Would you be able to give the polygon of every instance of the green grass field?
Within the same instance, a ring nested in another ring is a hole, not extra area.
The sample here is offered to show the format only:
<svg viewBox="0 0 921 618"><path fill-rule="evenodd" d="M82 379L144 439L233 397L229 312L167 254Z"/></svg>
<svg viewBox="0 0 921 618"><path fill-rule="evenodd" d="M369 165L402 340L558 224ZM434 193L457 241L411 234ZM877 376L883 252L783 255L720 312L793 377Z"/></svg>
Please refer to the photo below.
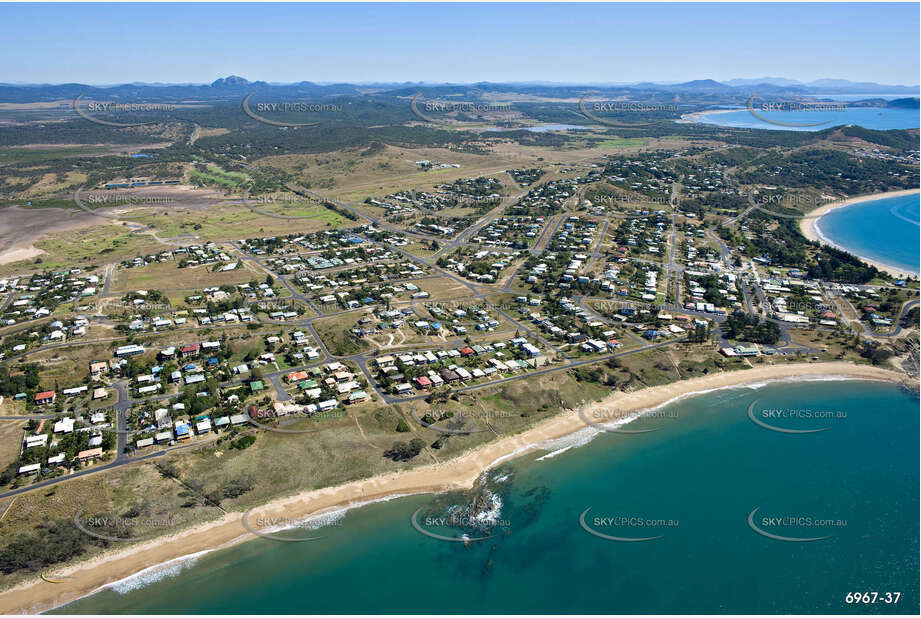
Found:
<svg viewBox="0 0 921 618"><path fill-rule="evenodd" d="M303 201L298 201L294 202L281 202L273 204L259 204L258 208L264 212L288 216L296 216L306 219L315 220L327 223L329 227L337 227L347 222L347 219L341 215L321 205Z"/></svg>
<svg viewBox="0 0 921 618"><path fill-rule="evenodd" d="M156 251L159 246L150 235L135 234L123 227L111 225L105 225L91 228L73 231L63 234L54 234L35 243L36 247L46 251L47 255L42 256L42 267L53 269L70 267L105 261L116 261L131 256Z"/></svg>
<svg viewBox="0 0 921 618"><path fill-rule="evenodd" d="M79 157L97 155L112 154L112 148L107 146L82 146L78 147L52 148L0 148L0 163L29 163L73 157Z"/></svg>
<svg viewBox="0 0 921 618"><path fill-rule="evenodd" d="M616 138L614 139L606 139L598 144L598 148L625 148L643 146L647 144L648 140L640 138Z"/></svg>
<svg viewBox="0 0 921 618"><path fill-rule="evenodd" d="M209 163L207 173L194 169L189 172L190 178L201 180L204 184L216 185L229 190L235 189L249 181L249 176L241 172L229 172Z"/></svg>

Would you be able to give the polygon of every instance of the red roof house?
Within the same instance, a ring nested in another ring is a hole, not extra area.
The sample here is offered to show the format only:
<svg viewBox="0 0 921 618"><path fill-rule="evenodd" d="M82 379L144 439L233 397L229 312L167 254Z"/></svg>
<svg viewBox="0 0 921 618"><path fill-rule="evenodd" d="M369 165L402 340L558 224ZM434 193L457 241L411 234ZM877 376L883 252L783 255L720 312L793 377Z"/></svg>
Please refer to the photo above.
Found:
<svg viewBox="0 0 921 618"><path fill-rule="evenodd" d="M50 403L54 403L56 394L54 390L50 391L46 391L35 394L35 405L42 405Z"/></svg>
<svg viewBox="0 0 921 618"><path fill-rule="evenodd" d="M430 379L426 376L420 376L413 379L419 389L426 389L431 387L432 383Z"/></svg>

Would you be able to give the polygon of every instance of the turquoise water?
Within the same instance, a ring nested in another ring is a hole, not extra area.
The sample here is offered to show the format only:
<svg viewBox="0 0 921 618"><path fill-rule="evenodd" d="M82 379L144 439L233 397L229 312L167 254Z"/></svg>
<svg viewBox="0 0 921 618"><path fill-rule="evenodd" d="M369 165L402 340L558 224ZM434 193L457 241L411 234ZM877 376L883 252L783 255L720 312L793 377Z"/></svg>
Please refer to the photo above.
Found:
<svg viewBox="0 0 921 618"><path fill-rule="evenodd" d="M921 127L921 114L918 109L876 108L848 108L841 110L815 111L763 111L756 106L757 113L767 119L787 123L813 126L789 126L771 123L758 118L746 109L724 113L702 114L693 118L696 122L727 127L803 131L819 131L836 126L852 124L870 129L881 130L915 128Z"/></svg>
<svg viewBox="0 0 921 618"><path fill-rule="evenodd" d="M816 223L822 236L834 244L850 252L915 274L919 274L919 252L921 248L919 241L919 222L921 218L921 200L917 194L863 202L834 210L819 218Z"/></svg>
<svg viewBox="0 0 921 618"><path fill-rule="evenodd" d="M819 100L849 101L856 101L872 99L878 99L891 100L905 98L918 98L919 94L915 93L891 94L892 93L875 94L868 94L864 93L860 94L814 94L811 93L803 95Z"/></svg>
<svg viewBox="0 0 921 618"><path fill-rule="evenodd" d="M410 516L421 507L438 511L448 503L466 504L465 495L407 497L348 511L340 521L310 533L321 540L289 543L260 539L205 556L154 581L130 581L64 607L59 613L766 613L917 613L919 609L918 398L889 384L849 381L813 381L721 390L674 403L659 416L629 426L657 430L633 435L601 433L588 443L540 460L546 453L522 457L491 471L486 488L501 499L500 524L488 539L467 545L425 537L410 525ZM771 409L824 411L834 417L821 420L782 418L767 421L780 428L828 430L809 434L780 433L762 428L747 417L749 405L758 419ZM838 526L772 528L762 515L833 518ZM847 605L846 594L859 591L902 593L899 605ZM668 526L605 528L596 516L621 516L668 522ZM816 542L781 542L758 534L749 527L748 516L758 506L757 527L791 537L831 536ZM588 533L578 518L589 507L588 527L613 536L662 538L643 542L613 542Z"/></svg>

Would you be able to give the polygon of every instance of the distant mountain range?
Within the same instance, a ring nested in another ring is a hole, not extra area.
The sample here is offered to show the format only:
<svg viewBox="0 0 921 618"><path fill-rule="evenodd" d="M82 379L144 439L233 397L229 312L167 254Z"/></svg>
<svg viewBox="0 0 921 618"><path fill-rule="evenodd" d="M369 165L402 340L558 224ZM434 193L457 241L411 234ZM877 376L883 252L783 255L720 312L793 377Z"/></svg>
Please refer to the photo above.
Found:
<svg viewBox="0 0 921 618"><path fill-rule="evenodd" d="M752 79L733 79L722 82L710 79L673 83L662 82L570 84L543 82L486 82L467 84L413 82L360 84L320 84L308 81L286 84L250 81L235 74L205 84L151 84L136 82L128 84L97 86L76 83L60 84L0 84L0 102L15 103L72 99L82 94L91 99L139 100L158 101L197 98L220 101L238 99L250 92L270 92L287 96L316 97L354 96L371 93L399 96L411 96L421 91L428 96L474 96L485 93L516 92L538 96L580 96L589 90L613 96L635 96L641 94L663 100L738 102L756 94L760 97L800 97L810 95L878 95L899 95L918 96L919 86L890 85L835 79L822 79L806 82L776 77Z"/></svg>
<svg viewBox="0 0 921 618"><path fill-rule="evenodd" d="M920 86L887 85L870 82L855 82L843 79L820 79L809 82L804 82L783 78L766 77L758 79L736 79L728 80L724 83L731 86L742 87L765 84L783 87L798 87L815 94L918 94Z"/></svg>

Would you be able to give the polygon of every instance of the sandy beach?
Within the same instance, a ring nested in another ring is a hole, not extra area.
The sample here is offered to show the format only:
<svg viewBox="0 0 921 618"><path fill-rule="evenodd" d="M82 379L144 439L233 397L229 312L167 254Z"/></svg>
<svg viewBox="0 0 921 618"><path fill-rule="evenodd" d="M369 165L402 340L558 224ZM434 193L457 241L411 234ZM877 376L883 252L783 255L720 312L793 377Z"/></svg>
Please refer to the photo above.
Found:
<svg viewBox="0 0 921 618"><path fill-rule="evenodd" d="M539 447L543 443L569 435L588 426L576 410L568 410L517 435L502 438L443 463L423 466L278 499L252 510L249 522L261 517L268 518L302 519L353 505L399 495L430 493L470 488L481 473L501 461ZM166 564L256 538L243 527L240 511L179 533L108 553L68 568L52 569L54 579L60 583L44 581L38 577L0 594L0 613L36 613L54 608L145 570L154 570ZM605 400L587 405L584 416L590 418L595 410L616 408L622 414L645 410L682 397L717 389L775 380L830 376L899 382L902 374L876 367L839 362L809 364L793 363L709 375L629 393L614 392Z"/></svg>
<svg viewBox="0 0 921 618"><path fill-rule="evenodd" d="M858 203L880 199L915 194L919 194L920 189L912 189L859 196L825 204L807 213L800 221L800 229L803 235L809 240L822 243L852 253L853 252L832 242L822 234L817 225L818 220L824 215L833 210ZM893 266L857 255L864 263L874 266L880 270L896 277L918 276L911 273L906 273Z"/></svg>
<svg viewBox="0 0 921 618"><path fill-rule="evenodd" d="M684 124L689 123L701 123L700 116L708 115L723 114L744 111L745 108L739 108L737 109L724 109L706 110L684 114L675 122Z"/></svg>

